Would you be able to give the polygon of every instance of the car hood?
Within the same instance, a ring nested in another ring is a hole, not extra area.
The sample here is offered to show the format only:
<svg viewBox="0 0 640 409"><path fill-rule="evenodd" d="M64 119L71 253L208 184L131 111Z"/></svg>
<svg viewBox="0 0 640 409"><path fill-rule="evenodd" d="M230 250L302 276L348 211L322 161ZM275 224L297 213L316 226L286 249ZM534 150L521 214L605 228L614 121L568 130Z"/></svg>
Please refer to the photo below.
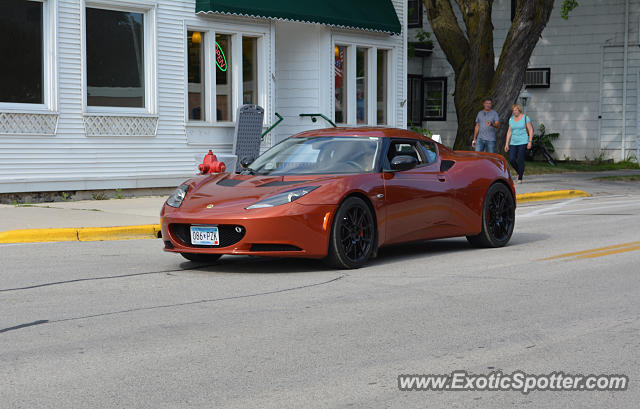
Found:
<svg viewBox="0 0 640 409"><path fill-rule="evenodd" d="M231 211L245 208L259 201L281 192L304 186L326 184L337 179L336 175L302 175L280 176L257 176L230 174L226 173L217 175L199 176L189 181L190 189L180 209L185 212L197 212L208 207L217 211Z"/></svg>

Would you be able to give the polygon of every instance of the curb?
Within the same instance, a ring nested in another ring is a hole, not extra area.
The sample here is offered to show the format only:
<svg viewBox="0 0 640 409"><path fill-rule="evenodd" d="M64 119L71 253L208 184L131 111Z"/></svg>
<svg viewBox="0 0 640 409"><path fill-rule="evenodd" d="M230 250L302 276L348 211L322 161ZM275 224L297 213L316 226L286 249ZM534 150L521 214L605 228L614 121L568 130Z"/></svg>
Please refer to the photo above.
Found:
<svg viewBox="0 0 640 409"><path fill-rule="evenodd" d="M97 241L157 238L160 231L160 224L155 225L145 225L129 226L107 227L65 228L12 230L0 232L0 244L15 243L51 242L68 241Z"/></svg>
<svg viewBox="0 0 640 409"><path fill-rule="evenodd" d="M0 244L21 243L76 241L98 241L144 239L159 238L160 224L146 225L109 227L60 228L42 229L32 229L12 230L0 232ZM560 190L518 194L516 196L517 203L565 199L579 197L587 197L591 195L581 190Z"/></svg>
<svg viewBox="0 0 640 409"><path fill-rule="evenodd" d="M588 197L592 195L582 190L558 190L556 191L548 191L529 193L517 194L516 199L517 203L522 203L540 201L554 200L574 198L579 197Z"/></svg>

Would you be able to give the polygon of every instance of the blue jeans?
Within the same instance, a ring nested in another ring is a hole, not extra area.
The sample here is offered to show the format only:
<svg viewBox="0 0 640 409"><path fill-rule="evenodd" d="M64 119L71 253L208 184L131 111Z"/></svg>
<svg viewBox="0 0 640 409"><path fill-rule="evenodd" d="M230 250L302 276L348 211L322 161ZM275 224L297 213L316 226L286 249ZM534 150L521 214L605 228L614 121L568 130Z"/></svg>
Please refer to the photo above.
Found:
<svg viewBox="0 0 640 409"><path fill-rule="evenodd" d="M525 156L527 148L527 144L523 144L519 145L509 145L509 161L511 165L516 171L518 175L518 180L522 180L525 168Z"/></svg>
<svg viewBox="0 0 640 409"><path fill-rule="evenodd" d="M479 137L476 141L475 151L480 152L485 152L496 153L496 141L490 141L480 138Z"/></svg>

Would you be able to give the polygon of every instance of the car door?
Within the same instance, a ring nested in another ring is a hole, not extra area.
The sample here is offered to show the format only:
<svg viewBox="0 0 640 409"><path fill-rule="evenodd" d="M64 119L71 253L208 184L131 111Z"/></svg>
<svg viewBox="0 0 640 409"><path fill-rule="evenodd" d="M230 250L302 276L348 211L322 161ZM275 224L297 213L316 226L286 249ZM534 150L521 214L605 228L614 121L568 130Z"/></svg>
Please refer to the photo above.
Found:
<svg viewBox="0 0 640 409"><path fill-rule="evenodd" d="M385 240L387 244L441 237L444 226L448 225L451 200L449 191L447 177L440 172L440 160L434 142L426 141L399 139L392 139L388 145L386 155L383 159L383 176L385 183L386 225L386 235ZM418 165L413 169L402 171L392 171L390 164L393 158L398 155L407 155L417 157Z"/></svg>

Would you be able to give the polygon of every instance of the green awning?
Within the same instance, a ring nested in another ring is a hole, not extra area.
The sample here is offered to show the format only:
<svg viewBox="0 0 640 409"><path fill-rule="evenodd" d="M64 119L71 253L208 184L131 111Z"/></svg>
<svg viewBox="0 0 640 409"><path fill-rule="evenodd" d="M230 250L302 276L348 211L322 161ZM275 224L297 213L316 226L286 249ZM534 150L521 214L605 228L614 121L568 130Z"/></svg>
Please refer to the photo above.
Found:
<svg viewBox="0 0 640 409"><path fill-rule="evenodd" d="M196 0L196 13L211 13L263 18L269 18L330 25L339 27L359 29L396 34L401 34L401 25L391 0L323 0L317 1L299 0Z"/></svg>

